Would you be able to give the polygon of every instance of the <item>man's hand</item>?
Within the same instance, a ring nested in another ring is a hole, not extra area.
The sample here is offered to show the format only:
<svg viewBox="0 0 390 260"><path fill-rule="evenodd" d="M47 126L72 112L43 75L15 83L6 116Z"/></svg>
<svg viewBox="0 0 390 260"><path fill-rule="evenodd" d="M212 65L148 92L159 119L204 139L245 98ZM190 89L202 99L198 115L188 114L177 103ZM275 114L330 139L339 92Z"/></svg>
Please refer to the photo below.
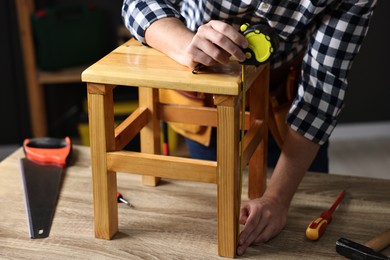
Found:
<svg viewBox="0 0 390 260"><path fill-rule="evenodd" d="M145 37L147 44L159 50L167 55L181 64L193 69L196 65L200 63L208 66L219 63L224 64L228 62L231 56L242 62L247 58L241 48L247 48L248 42L246 38L234 28L230 25L220 21L213 20L199 27L196 33L192 32L177 18L170 17L158 20L151 24L149 28L146 30Z"/></svg>
<svg viewBox="0 0 390 260"><path fill-rule="evenodd" d="M215 20L213 20L199 27L198 30L186 50L187 54L187 59L191 61L191 62L200 63L208 66L213 65L218 63L225 64L229 61L230 55L240 61L244 61L246 57L241 48L246 48L248 45L248 41L244 36L231 26L223 22Z"/></svg>
<svg viewBox="0 0 390 260"><path fill-rule="evenodd" d="M244 227L240 235L237 251L239 255L243 254L248 247L252 244L263 243L276 236L284 228L289 207L292 199L304 175L312 162L318 151L319 145L310 141L290 128L289 127L279 160L268 183L266 191L262 197L248 202L242 205L241 210L240 222Z"/></svg>
<svg viewBox="0 0 390 260"><path fill-rule="evenodd" d="M246 202L242 205L240 215L240 224L245 225L239 237L239 242L237 250L237 255L242 255L250 245L263 243L269 240L279 234L286 224L286 218L288 209L278 202L270 198L263 197Z"/></svg>

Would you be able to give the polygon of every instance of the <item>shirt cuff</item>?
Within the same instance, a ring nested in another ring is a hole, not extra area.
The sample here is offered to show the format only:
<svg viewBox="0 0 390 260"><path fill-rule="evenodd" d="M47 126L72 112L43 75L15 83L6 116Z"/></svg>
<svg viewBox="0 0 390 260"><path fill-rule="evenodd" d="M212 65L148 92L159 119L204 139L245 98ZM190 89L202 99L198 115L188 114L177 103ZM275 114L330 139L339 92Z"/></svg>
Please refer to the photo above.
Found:
<svg viewBox="0 0 390 260"><path fill-rule="evenodd" d="M136 39L142 43L146 44L145 37L145 32L150 25L154 22L160 19L168 17L175 17L183 21L183 19L179 12L170 6L168 5L160 5L160 3L154 2L147 4L141 2L134 4L130 4L126 10L124 8L123 11L122 18L126 27L128 28L130 32Z"/></svg>
<svg viewBox="0 0 390 260"><path fill-rule="evenodd" d="M287 114L287 124L294 130L313 142L317 143L321 145L325 143L329 138L337 123L336 118L329 118L318 112L318 110L303 102L295 101Z"/></svg>

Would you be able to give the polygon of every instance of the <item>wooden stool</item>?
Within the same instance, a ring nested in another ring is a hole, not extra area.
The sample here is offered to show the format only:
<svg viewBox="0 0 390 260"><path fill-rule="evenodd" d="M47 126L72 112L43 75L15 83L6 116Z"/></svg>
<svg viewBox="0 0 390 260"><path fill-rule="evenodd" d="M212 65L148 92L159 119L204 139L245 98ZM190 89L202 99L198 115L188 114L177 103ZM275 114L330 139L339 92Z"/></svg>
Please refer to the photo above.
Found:
<svg viewBox="0 0 390 260"><path fill-rule="evenodd" d="M143 175L143 184L156 186L160 177L217 184L218 218L218 255L234 258L239 230L238 222L241 198L240 157L240 104L242 87L241 66L235 60L226 65L220 65L208 68L195 76L189 68L181 65L154 49L144 46L134 40L130 40L84 71L82 75L82 81L87 82L91 156L93 181L94 215L95 237L110 240L118 230L118 213L116 195L117 188L116 171ZM249 111L246 115L245 125L246 133L243 160L245 166L249 163L249 198L260 197L264 191L266 182L266 156L267 138L269 65L257 66L247 66L245 73L245 88L248 92ZM211 126L217 127L217 162L160 155L160 120ZM158 89L187 90L213 94L215 108L180 106L159 103ZM113 90L116 85L139 87L139 107L126 119L114 129ZM139 133L141 138L141 153L121 150Z"/></svg>

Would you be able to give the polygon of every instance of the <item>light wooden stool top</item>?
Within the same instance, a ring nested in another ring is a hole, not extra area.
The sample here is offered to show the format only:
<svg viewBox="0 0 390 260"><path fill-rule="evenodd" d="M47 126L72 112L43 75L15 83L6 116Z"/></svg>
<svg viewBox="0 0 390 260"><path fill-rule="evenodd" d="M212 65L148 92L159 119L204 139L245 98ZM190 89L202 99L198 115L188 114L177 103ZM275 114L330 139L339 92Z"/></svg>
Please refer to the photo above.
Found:
<svg viewBox="0 0 390 260"><path fill-rule="evenodd" d="M149 47L145 46L134 40L129 40L128 42L120 46L96 63L85 70L82 74L82 82L89 82L115 85L136 86L143 86L161 89L169 89L199 92L222 95L239 95L241 91L241 65L234 61L227 65L217 65L197 74L192 74L190 69L181 65L167 56L156 50ZM257 76L258 71L263 69L263 66L257 68L253 66L248 66L246 80L247 85L252 84L255 76Z"/></svg>

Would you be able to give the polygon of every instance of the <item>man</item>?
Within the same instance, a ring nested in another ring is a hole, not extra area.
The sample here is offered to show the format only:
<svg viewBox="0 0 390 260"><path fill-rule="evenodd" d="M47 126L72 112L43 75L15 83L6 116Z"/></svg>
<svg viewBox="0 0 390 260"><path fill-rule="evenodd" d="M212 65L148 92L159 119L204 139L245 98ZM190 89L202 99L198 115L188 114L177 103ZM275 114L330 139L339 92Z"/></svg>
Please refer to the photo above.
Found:
<svg viewBox="0 0 390 260"><path fill-rule="evenodd" d="M278 234L284 227L289 206L295 192L305 173L314 159L321 145L326 143L337 122L337 118L342 108L345 92L347 88L347 76L353 61L361 46L362 41L367 33L376 0L298 0L294 1L284 0L247 0L243 1L233 0L124 0L122 15L125 24L136 39L161 51L183 65L193 68L199 63L208 66L218 63L226 64L231 56L240 61L244 61L246 57L242 50L247 47L248 43L244 36L238 32L238 27L245 22L252 24L264 23L271 27L279 37L280 45L271 62L272 68L276 70L303 54L302 65L300 71L297 94L286 117L288 127L284 138L282 150L265 193L261 198L249 201L241 206L240 223L244 225L239 238L237 253L241 256L250 245L265 242Z"/></svg>

